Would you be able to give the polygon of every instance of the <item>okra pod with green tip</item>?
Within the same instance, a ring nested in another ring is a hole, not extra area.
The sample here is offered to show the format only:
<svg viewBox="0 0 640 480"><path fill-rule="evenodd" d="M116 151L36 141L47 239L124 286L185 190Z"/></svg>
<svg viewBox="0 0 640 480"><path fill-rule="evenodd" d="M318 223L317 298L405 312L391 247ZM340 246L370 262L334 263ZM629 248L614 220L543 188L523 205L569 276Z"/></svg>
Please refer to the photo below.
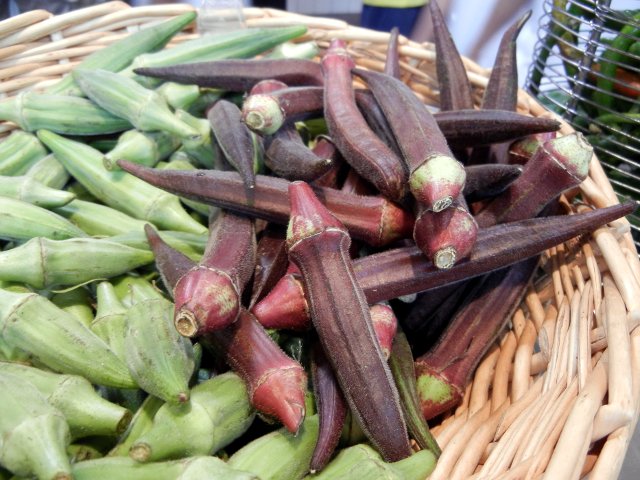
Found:
<svg viewBox="0 0 640 480"><path fill-rule="evenodd" d="M321 471L316 474L304 478L308 480L348 480L354 478L365 480L423 480L429 476L436 466L436 458L430 450L422 450L413 454L408 458L398 461L389 463L382 460L379 454L367 444L358 444L341 450L335 458Z"/></svg>
<svg viewBox="0 0 640 480"><path fill-rule="evenodd" d="M68 183L70 176L62 164L57 159L54 154L49 154L35 162L31 166L23 175L37 181L50 188L57 189L61 189Z"/></svg>
<svg viewBox="0 0 640 480"><path fill-rule="evenodd" d="M126 130L131 128L131 123L126 119L113 114L91 101L83 97L45 94L33 92L24 92L0 103L0 119L12 121L28 132L34 132L38 130L45 129L61 134L83 136L115 133Z"/></svg>
<svg viewBox="0 0 640 480"><path fill-rule="evenodd" d="M96 288L96 312L94 318L89 326L91 330L108 344L111 349L121 360L125 361L125 349L124 344L126 321L126 313L127 309L117 296L116 292L112 284L106 280L98 284Z"/></svg>
<svg viewBox="0 0 640 480"><path fill-rule="evenodd" d="M206 233L206 227L195 220L182 208L178 198L133 177L124 172L106 170L103 165L103 156L100 152L85 144L65 138L49 131L38 131L38 136L56 155L58 159L78 182L82 184L94 196L108 206L139 219L147 220L162 229L183 231L195 233Z"/></svg>
<svg viewBox="0 0 640 480"><path fill-rule="evenodd" d="M122 75L104 70L85 70L75 69L73 73L74 78L85 94L97 104L114 115L127 120L137 129L143 131L149 131L162 130L182 138L196 138L199 133L177 118L161 95L155 91L143 87L133 80Z"/></svg>
<svg viewBox="0 0 640 480"><path fill-rule="evenodd" d="M228 372L216 376L199 384L192 388L189 403L184 405L172 405L167 403L160 408L154 417L152 426L133 443L129 453L130 457L140 462L155 462L168 459L182 458L200 455L212 455L242 435L253 422L255 411L251 405L245 384L236 374Z"/></svg>
<svg viewBox="0 0 640 480"><path fill-rule="evenodd" d="M140 29L120 40L100 49L84 58L77 67L85 69L102 69L112 71L118 71L124 68L140 55L160 49L177 33L196 19L196 12L190 11L152 26ZM80 89L75 83L73 77L70 73L46 89L47 93L70 95L83 95Z"/></svg>
<svg viewBox="0 0 640 480"><path fill-rule="evenodd" d="M311 458L318 435L319 418L317 414L306 417L296 435L293 434L282 428L262 436L246 444L232 455L228 461L228 465L233 468L253 473L262 480L279 480L283 479L298 480L304 477L309 471Z"/></svg>
<svg viewBox="0 0 640 480"><path fill-rule="evenodd" d="M75 285L101 278L109 278L153 262L153 255L150 251L137 249L104 239L86 238L73 238L62 240L54 240L38 237L11 249L0 252L0 280L23 282L38 289L61 285Z"/></svg>
<svg viewBox="0 0 640 480"><path fill-rule="evenodd" d="M0 466L4 467L16 475L43 480L72 480L71 468L65 451L70 442L69 428L65 419L61 412L50 404L37 388L18 375L2 372L0 376L0 402L4 411L0 418Z"/></svg>
<svg viewBox="0 0 640 480"><path fill-rule="evenodd" d="M172 404L186 402L189 398L189 381L195 367L193 347L190 341L179 335L173 324L174 306L172 302L162 298L155 298L139 301L126 311L126 325L124 342L126 363L134 379L143 390Z"/></svg>
<svg viewBox="0 0 640 480"><path fill-rule="evenodd" d="M86 378L76 375L59 374L33 367L16 363L0 362L0 374L9 373L20 377L35 386L51 405L57 408L67 419L72 439L95 435L115 436L124 432L130 422L132 415L130 411L101 397Z"/></svg>
<svg viewBox="0 0 640 480"><path fill-rule="evenodd" d="M230 468L222 459L211 456L194 456L185 459L148 463L140 463L125 457L108 457L80 462L73 465L72 472L74 480L108 480L129 478L139 480L200 480L204 479L213 480L261 480L256 476L248 472Z"/></svg>
<svg viewBox="0 0 640 480"><path fill-rule="evenodd" d="M15 293L0 288L0 322L2 335L8 344L16 346L31 353L36 359L50 369L62 373L81 375L93 383L121 388L135 388L136 384L125 365L113 352L104 341L94 334L91 330L72 315L60 309L44 297L35 293Z"/></svg>
<svg viewBox="0 0 640 480"><path fill-rule="evenodd" d="M126 131L118 138L118 142L115 147L105 154L103 159L104 167L109 170L115 170L120 168L116 165L116 160L123 159L148 166L154 166L160 161L165 159L180 146L180 140L174 135L165 131L143 132L134 129Z"/></svg>
<svg viewBox="0 0 640 480"><path fill-rule="evenodd" d="M87 234L63 217L46 209L21 200L0 196L0 238L7 240L25 241L37 237L48 238L54 240L60 240L78 237L86 237Z"/></svg>
<svg viewBox="0 0 640 480"><path fill-rule="evenodd" d="M39 207L48 208L59 207L67 204L76 197L73 193L49 187L41 183L28 175L20 176L0 176L0 196L4 197L8 197L35 205Z"/></svg>
<svg viewBox="0 0 640 480"><path fill-rule="evenodd" d="M14 176L24 174L33 164L47 155L47 150L37 138L31 133L19 130L14 131L0 143L0 175ZM0 112L4 105L0 102Z"/></svg>

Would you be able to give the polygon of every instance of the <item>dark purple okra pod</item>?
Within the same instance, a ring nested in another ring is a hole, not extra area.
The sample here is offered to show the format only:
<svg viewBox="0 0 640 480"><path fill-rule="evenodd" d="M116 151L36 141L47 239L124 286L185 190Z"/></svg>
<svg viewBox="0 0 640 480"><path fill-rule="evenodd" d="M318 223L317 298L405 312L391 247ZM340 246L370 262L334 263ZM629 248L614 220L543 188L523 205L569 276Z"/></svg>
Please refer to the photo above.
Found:
<svg viewBox="0 0 640 480"><path fill-rule="evenodd" d="M280 225L269 223L261 233L257 243L256 258L256 262L253 276L251 297L249 303L249 310L254 305L275 286L278 281L285 273L289 262L288 261L285 242L286 230Z"/></svg>
<svg viewBox="0 0 640 480"><path fill-rule="evenodd" d="M388 121L409 171L408 181L410 190L416 200L427 208L437 212L443 210L453 202L461 192L465 182L465 172L461 163L455 159L433 116L422 102L408 86L401 81L379 72L356 69L354 73L366 81Z"/></svg>
<svg viewBox="0 0 640 480"><path fill-rule="evenodd" d="M147 67L133 69L136 74L154 77L179 83L193 84L202 87L217 88L227 91L244 92L248 91L258 82L265 79L272 79L279 80L289 85L308 85L323 86L323 78L320 66L317 62L309 60L288 58L290 59L231 59L176 65L165 67Z"/></svg>
<svg viewBox="0 0 640 480"><path fill-rule="evenodd" d="M370 128L399 158L401 156L401 152L398 146L395 138L387 120L378 103L370 90L360 89L355 89L355 95L356 105Z"/></svg>
<svg viewBox="0 0 640 480"><path fill-rule="evenodd" d="M531 256L537 255L545 250L576 236L592 231L604 224L631 213L635 207L633 202L575 215L535 218L479 229L475 246L470 255L446 271L434 266L417 247L406 247L391 249L354 260L354 271L358 282L362 287L367 300L371 304L433 289L485 274ZM261 322L274 322L296 318L297 324L304 325L306 321L307 306L303 290L294 275L285 275L253 310Z"/></svg>
<svg viewBox="0 0 640 480"><path fill-rule="evenodd" d="M351 71L355 66L354 61L347 51L345 41L336 39L332 41L321 62L325 82L324 89L324 111L326 123L331 137L346 161L362 176L375 186L383 195L394 201L399 201L405 198L407 173L400 158L370 129L356 105Z"/></svg>
<svg viewBox="0 0 640 480"><path fill-rule="evenodd" d="M390 32L384 66L383 72L395 78L400 79L401 72L400 68L399 49L399 27L393 27Z"/></svg>
<svg viewBox="0 0 640 480"><path fill-rule="evenodd" d="M552 200L559 196L562 192L579 184L586 178L593 149L579 132L552 139L539 146L535 153L524 166L522 174L511 184L507 190L493 199L475 217L478 224L483 227L499 223L515 221L535 216Z"/></svg>
<svg viewBox="0 0 640 480"><path fill-rule="evenodd" d="M270 176L256 175L256 184L249 197L244 190L242 181L236 172L223 172L215 170L200 170L186 171L153 169L125 161L117 161L121 168L153 185L181 196L243 214L260 218L282 224L287 224L290 212L287 189L290 183L286 180ZM353 237L364 241L371 245L380 246L388 244L398 239L410 236L414 221L414 216L383 197L361 196L345 193L332 188L314 187L316 193L322 200L330 211L346 226Z"/></svg>
<svg viewBox="0 0 640 480"><path fill-rule="evenodd" d="M517 57L516 52L516 40L522 28L532 13L530 9L505 31L502 37L481 105L481 109L498 109L516 112L517 107L518 87ZM485 147L481 147L474 149L469 162L475 164L489 162L504 163L508 162L508 144L500 143Z"/></svg>
<svg viewBox="0 0 640 480"><path fill-rule="evenodd" d="M506 190L512 182L516 180L522 172L522 168L518 165L502 164L483 164L465 167L466 175L465 186L463 190L463 194L467 202L473 202L495 196Z"/></svg>
<svg viewBox="0 0 640 480"><path fill-rule="evenodd" d="M443 15L436 1L429 1L428 7L433 28L436 53L436 70L439 88L439 101L440 109L444 111L470 109L474 108L471 85L468 79L467 72L455 43L452 38Z"/></svg>
<svg viewBox="0 0 640 480"><path fill-rule="evenodd" d="M305 415L304 403L307 379L304 369L300 364L285 354L264 329L247 310L242 307L237 321L223 329L212 332L204 338L206 343L213 346L230 367L240 376L247 385L252 405L263 414L279 419L290 432L296 433ZM156 259L156 264L169 292L173 292L177 281L197 264L168 245L158 236L153 236L153 228L148 228L147 234L151 233L153 239L150 243Z"/></svg>
<svg viewBox="0 0 640 480"><path fill-rule="evenodd" d="M344 425L347 413L347 405L339 386L332 368L320 344L316 341L311 348L311 377L316 405L319 417L319 428L318 439L315 446L310 464L311 473L321 470L328 462L332 456L338 444Z"/></svg>
<svg viewBox="0 0 640 480"><path fill-rule="evenodd" d="M210 225L209 237L205 251L197 266L191 269L176 282L173 294L175 301L175 326L180 334L187 337L192 337L223 328L236 320L240 310L242 293L253 273L256 257L256 243L254 222L250 218L236 215L227 211L222 211Z"/></svg>
<svg viewBox="0 0 640 480"><path fill-rule="evenodd" d="M501 270L489 274L478 283L477 290L472 294L475 301L469 303L458 312L434 347L415 361L418 391L424 417L427 421L446 411L459 403L464 395L464 390L473 372L485 353L504 328L525 292L538 264L538 257L533 257Z"/></svg>
<svg viewBox="0 0 640 480"><path fill-rule="evenodd" d="M283 126L275 133L264 139L265 149L265 165L278 176L290 180L300 180L311 182L329 171L332 166L332 158L319 157L306 145L294 124L288 124Z"/></svg>
<svg viewBox="0 0 640 480"><path fill-rule="evenodd" d="M216 142L227 160L241 174L246 189L253 189L255 185L255 176L254 163L258 154L252 133L241 120L241 112L237 105L225 99L220 99L208 110L207 115Z"/></svg>
<svg viewBox="0 0 640 480"><path fill-rule="evenodd" d="M348 254L350 239L348 232L317 198L311 188L305 182L293 182L289 188L291 207L291 217L288 228L287 243L290 260L300 268L312 320L316 331L352 413L356 416L364 432L386 461L397 461L412 454L397 389L373 329L369 309L364 295L355 278L351 261Z"/></svg>

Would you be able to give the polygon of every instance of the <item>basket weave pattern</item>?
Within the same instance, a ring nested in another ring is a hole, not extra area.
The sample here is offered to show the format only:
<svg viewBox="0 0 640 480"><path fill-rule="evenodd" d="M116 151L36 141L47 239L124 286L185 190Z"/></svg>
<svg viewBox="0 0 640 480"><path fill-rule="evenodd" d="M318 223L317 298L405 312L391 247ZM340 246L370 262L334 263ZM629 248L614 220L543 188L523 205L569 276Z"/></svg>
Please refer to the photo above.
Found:
<svg viewBox="0 0 640 480"><path fill-rule="evenodd" d="M574 240L545 252L541 262L545 274L531 286L507 329L481 362L460 406L430 427L444 451L431 479L502 478L540 478L559 479L580 478L590 471L590 479L616 479L637 421L640 402L640 329L635 328L640 320L640 264L626 219L621 219L580 241ZM193 9L183 4L131 8L126 3L116 1L56 16L40 9L0 22L0 97L11 97L24 90L42 89L68 72L86 55L134 31ZM246 8L244 14L249 27L278 26L302 23L310 28L304 40L313 38L325 49L332 37L348 40L348 48L360 66L381 71L389 35L351 26L342 21L304 16L271 9ZM438 96L433 44L417 44L402 37L400 46L402 78L428 104L437 106ZM583 208L602 208L619 202L597 158L593 157L588 178L573 192L563 197L568 214ZM488 71L466 59L466 65L478 102L488 79ZM523 90L519 92L518 111L534 116L551 115ZM173 40L173 44L197 35L192 25ZM0 123L0 138L16 127L8 122ZM567 134L573 130L564 122L561 132Z"/></svg>

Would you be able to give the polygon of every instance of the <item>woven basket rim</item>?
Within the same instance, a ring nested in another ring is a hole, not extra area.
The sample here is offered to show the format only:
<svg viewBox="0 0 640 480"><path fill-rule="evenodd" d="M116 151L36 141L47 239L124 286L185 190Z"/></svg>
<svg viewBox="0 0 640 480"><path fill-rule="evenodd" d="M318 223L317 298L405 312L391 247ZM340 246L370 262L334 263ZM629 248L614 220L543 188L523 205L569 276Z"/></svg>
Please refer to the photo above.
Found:
<svg viewBox="0 0 640 480"><path fill-rule="evenodd" d="M570 242L549 250L544 257L549 273L532 287L512 319L510 327L481 363L461 405L432 428L444 451L432 478L539 478L579 478L581 472L591 472L591 478L616 478L638 419L640 396L640 330L635 328L640 321L640 262L625 218L597 230L583 246ZM192 5L176 3L136 8L118 0L55 16L44 10L34 10L0 22L0 72L3 78L0 99L28 90L38 90L66 74L83 56L135 30L194 9ZM305 24L309 30L304 39L315 39L322 48L334 37L345 39L357 63L366 68L381 69L389 34L352 26L340 20L302 15L274 9L249 7L243 10L248 27ZM436 54L432 43L417 43L400 36L402 79L428 103L437 105L437 80L433 63ZM588 207L602 208L620 203L598 159L593 155L588 177L577 190ZM557 339L569 337L568 329L584 323L593 317L588 359L578 356L573 375L568 375L561 358L570 347ZM561 134L573 133L572 127L521 89L517 109L522 113L556 118L562 123ZM469 79L479 100L490 71L465 58ZM196 35L193 24L176 37L175 43ZM608 338L621 339L626 348L607 349ZM0 139L16 127L6 122L0 124ZM588 450L592 439L602 439L595 453ZM581 446L575 438L588 439ZM623 364L624 377L617 370Z"/></svg>

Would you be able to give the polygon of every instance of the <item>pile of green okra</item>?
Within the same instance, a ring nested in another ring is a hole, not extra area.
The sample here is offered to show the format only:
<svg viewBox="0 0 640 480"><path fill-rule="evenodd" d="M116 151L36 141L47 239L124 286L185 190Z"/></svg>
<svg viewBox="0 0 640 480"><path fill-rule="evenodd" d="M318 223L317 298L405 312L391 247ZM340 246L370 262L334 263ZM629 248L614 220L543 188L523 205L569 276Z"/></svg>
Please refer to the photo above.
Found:
<svg viewBox="0 0 640 480"><path fill-rule="evenodd" d="M165 49L164 44L196 19L191 12L136 32L87 57L72 73L42 91L29 91L0 102L0 119L18 125L0 144L0 478L77 479L286 479L383 478L424 480L433 469L441 450L426 425L457 405L479 360L503 329L538 268L540 252L630 213L630 204L565 216L556 199L585 179L593 150L580 135L557 136L558 122L516 113L515 41L526 15L505 33L482 104L477 109L463 64L435 2L430 3L436 41L440 110L428 109L401 79L397 31L391 34L383 73L357 68L346 43L335 39L325 52L304 38L307 27L254 28L200 37Z"/></svg>

